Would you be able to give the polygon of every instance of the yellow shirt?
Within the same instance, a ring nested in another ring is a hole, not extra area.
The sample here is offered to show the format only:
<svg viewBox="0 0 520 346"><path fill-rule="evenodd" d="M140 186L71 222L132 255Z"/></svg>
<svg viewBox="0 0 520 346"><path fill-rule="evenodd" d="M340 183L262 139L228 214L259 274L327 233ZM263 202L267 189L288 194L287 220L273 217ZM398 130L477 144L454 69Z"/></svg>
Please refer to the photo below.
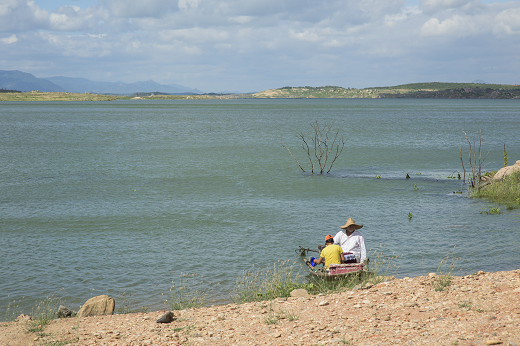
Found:
<svg viewBox="0 0 520 346"><path fill-rule="evenodd" d="M337 245L327 245L322 251L319 256L325 258L325 263L324 268L328 268L330 264L341 264L341 258L340 256L343 252L341 246Z"/></svg>

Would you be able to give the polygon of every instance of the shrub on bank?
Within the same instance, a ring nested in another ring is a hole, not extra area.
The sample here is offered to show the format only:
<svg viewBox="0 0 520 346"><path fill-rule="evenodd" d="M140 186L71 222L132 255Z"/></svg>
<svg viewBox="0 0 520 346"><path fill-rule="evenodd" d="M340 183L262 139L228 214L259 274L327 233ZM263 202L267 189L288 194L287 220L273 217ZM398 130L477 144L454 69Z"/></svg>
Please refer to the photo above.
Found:
<svg viewBox="0 0 520 346"><path fill-rule="evenodd" d="M472 197L485 198L496 203L506 204L510 208L520 208L520 171L517 171L512 174L504 177L500 181L496 181L480 189L473 189L471 192Z"/></svg>
<svg viewBox="0 0 520 346"><path fill-rule="evenodd" d="M364 286L368 284L375 284L384 281L394 273L397 268L394 261L398 256L384 257L382 251L374 251L368 270L364 271L360 273L344 277L332 278L321 278L308 273L297 261L280 261L272 266L263 269L259 268L244 272L237 280L233 291L231 294L231 300L236 303L240 303L271 300L282 297L289 297L291 292L295 289L301 288L306 290L310 294L328 293L353 289L357 285Z"/></svg>

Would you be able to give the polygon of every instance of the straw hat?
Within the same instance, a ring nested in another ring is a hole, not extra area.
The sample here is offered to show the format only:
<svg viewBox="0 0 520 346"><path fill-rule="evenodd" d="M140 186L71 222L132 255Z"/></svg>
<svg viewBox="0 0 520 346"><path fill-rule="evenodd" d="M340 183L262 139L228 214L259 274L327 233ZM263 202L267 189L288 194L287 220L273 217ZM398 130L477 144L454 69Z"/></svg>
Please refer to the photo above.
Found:
<svg viewBox="0 0 520 346"><path fill-rule="evenodd" d="M364 226L362 225L357 225L352 218L348 218L348 219L345 225L339 227L342 229L345 229L349 227L350 225L354 225L356 230L360 229Z"/></svg>

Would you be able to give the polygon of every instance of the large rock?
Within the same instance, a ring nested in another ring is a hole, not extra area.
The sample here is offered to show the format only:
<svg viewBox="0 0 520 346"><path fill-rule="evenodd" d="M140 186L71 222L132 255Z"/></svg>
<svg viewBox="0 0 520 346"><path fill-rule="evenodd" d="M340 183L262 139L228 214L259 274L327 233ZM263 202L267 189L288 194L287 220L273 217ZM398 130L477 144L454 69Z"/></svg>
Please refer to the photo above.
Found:
<svg viewBox="0 0 520 346"><path fill-rule="evenodd" d="M73 315L73 311L62 305L60 305L57 313L57 317L60 318L67 318L72 316Z"/></svg>
<svg viewBox="0 0 520 346"><path fill-rule="evenodd" d="M101 295L89 299L85 303L77 313L77 317L82 317L102 315L109 315L113 314L115 307L115 299L111 298L106 295Z"/></svg>
<svg viewBox="0 0 520 346"><path fill-rule="evenodd" d="M157 320L157 323L168 323L172 322L175 318L174 319L174 314L171 312L167 312Z"/></svg>
<svg viewBox="0 0 520 346"><path fill-rule="evenodd" d="M513 165L504 167L497 171L493 178L494 181L500 180L505 176L513 174L515 172L520 170L520 160L519 160Z"/></svg>
<svg viewBox="0 0 520 346"><path fill-rule="evenodd" d="M291 290L290 295L292 297L309 297L309 296L308 292L304 289L296 289L292 291Z"/></svg>

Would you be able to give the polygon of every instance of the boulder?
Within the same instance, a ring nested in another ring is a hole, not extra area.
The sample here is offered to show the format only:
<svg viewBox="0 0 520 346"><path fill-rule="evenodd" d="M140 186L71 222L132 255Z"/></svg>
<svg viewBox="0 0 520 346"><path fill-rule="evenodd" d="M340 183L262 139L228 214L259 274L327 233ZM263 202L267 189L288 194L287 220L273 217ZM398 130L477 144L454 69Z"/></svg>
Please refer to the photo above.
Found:
<svg viewBox="0 0 520 346"><path fill-rule="evenodd" d="M57 313L57 317L60 318L65 318L70 317L73 315L73 311L62 305L60 305Z"/></svg>
<svg viewBox="0 0 520 346"><path fill-rule="evenodd" d="M296 289L292 291L291 290L290 295L292 297L309 297L309 296L308 292L304 289Z"/></svg>
<svg viewBox="0 0 520 346"><path fill-rule="evenodd" d="M169 323L173 321L174 319L174 314L171 312L167 312L157 320L157 323Z"/></svg>
<svg viewBox="0 0 520 346"><path fill-rule="evenodd" d="M115 307L115 299L111 298L106 295L102 295L91 298L85 302L78 312L76 317L82 317L102 315L109 315L113 314Z"/></svg>
<svg viewBox="0 0 520 346"><path fill-rule="evenodd" d="M28 315L26 315L22 313L23 314L21 314L14 320L17 322L27 322L32 320L32 317Z"/></svg>
<svg viewBox="0 0 520 346"><path fill-rule="evenodd" d="M505 176L513 174L515 172L520 170L520 161L519 159L516 163L511 166L508 166L504 167L497 171L498 172L494 175L493 180L496 181L500 180Z"/></svg>

